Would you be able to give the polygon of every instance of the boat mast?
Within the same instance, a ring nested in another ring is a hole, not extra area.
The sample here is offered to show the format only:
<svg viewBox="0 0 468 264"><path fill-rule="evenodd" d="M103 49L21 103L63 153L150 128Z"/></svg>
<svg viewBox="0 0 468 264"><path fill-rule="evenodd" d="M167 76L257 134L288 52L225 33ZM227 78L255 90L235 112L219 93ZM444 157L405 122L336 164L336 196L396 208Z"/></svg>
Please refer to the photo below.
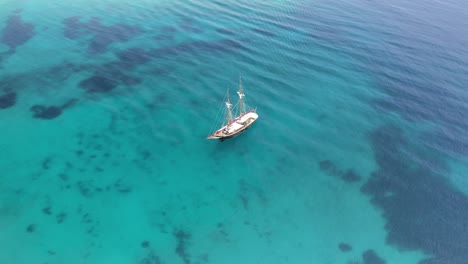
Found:
<svg viewBox="0 0 468 264"><path fill-rule="evenodd" d="M229 88L227 91L227 96L226 94L227 100L226 102L225 102L227 110L226 123L227 121L226 125L230 124L232 121L232 115L231 108L232 104L230 103L229 94Z"/></svg>
<svg viewBox="0 0 468 264"><path fill-rule="evenodd" d="M243 95L242 81L240 77L239 81L240 79L239 86L239 91L237 93L239 97L239 116L243 114L244 110L244 106L243 97L245 97L244 93Z"/></svg>

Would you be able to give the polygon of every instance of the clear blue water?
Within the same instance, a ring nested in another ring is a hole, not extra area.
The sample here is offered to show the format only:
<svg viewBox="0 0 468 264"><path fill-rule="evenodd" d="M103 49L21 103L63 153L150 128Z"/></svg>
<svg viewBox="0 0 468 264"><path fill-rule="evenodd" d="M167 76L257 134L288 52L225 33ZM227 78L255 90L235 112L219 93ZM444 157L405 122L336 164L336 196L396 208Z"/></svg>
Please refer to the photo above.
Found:
<svg viewBox="0 0 468 264"><path fill-rule="evenodd" d="M1 1L0 7L0 219L0 263L376 263L466 263L468 256L468 75L468 5L461 0L437 1L251 1L140 1L62 1ZM249 105L256 107L260 118L245 134L222 143L204 139L213 127L227 87L235 89L241 75Z"/></svg>

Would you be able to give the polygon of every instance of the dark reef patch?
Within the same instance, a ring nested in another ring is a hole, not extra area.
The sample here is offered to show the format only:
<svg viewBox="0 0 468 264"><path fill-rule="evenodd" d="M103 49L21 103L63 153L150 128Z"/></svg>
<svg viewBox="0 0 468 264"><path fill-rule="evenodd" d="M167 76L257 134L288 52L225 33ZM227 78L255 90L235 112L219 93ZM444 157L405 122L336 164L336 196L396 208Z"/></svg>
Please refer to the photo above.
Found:
<svg viewBox="0 0 468 264"><path fill-rule="evenodd" d="M386 264L386 261L380 257L375 253L375 251L369 249L368 251L363 252L362 256L363 260L363 264Z"/></svg>
<svg viewBox="0 0 468 264"><path fill-rule="evenodd" d="M62 212L56 215L56 220L58 224L62 223L65 219L67 215L65 212Z"/></svg>
<svg viewBox="0 0 468 264"><path fill-rule="evenodd" d="M383 209L383 215L386 220L387 242L406 250L415 250L420 249L433 257L421 262L424 263L443 263L460 264L465 263L468 258L468 196L454 188L448 180L438 173L448 173L446 164L441 160L430 156L424 151L410 145L399 128L392 126L385 126L374 131L370 137L376 161L379 167L361 189L365 193L371 196L373 204ZM420 164L431 164L430 168Z"/></svg>
<svg viewBox="0 0 468 264"><path fill-rule="evenodd" d="M119 85L134 85L139 83L143 80L127 74L137 67L156 59L187 54L195 54L201 52L226 52L231 50L244 48L241 43L234 40L219 40L221 41L210 42L198 41L182 43L177 45L154 49L130 48L116 53L118 60L101 65L95 69L94 75L80 82L78 85L89 93L103 93L110 92ZM172 69L163 68L153 72L159 75L167 75Z"/></svg>
<svg viewBox="0 0 468 264"><path fill-rule="evenodd" d="M82 82L79 86L86 88L88 92L105 91L109 91L119 84L132 85L140 83L141 79L128 75L134 68L147 63L155 59L162 59L175 56L188 54L193 55L197 53L227 52L236 49L241 49L245 47L240 42L233 40L221 40L219 41L211 42L199 41L187 42L171 46L153 49L131 48L116 53L118 60L113 62L108 63L101 66L96 70L95 76ZM166 75L174 70L163 66L151 72L157 75ZM99 83L94 86L93 83Z"/></svg>
<svg viewBox="0 0 468 264"><path fill-rule="evenodd" d="M212 42L198 41L187 42L175 45L152 49L134 48L126 49L115 53L117 60L113 61L90 68L85 65L69 67L69 71L83 71L81 70L93 71L92 76L83 80L79 83L79 87L91 94L100 93L107 93L112 91L120 85L132 86L141 83L142 79L129 74L137 67L148 63L156 59L160 60L168 58L187 54L191 55L221 52L226 52L238 49L244 49L243 41L227 39ZM64 35L68 38L74 39L91 34L96 34L89 45L90 52L95 53L104 52L110 43L125 41L142 32L139 28L119 24L111 26L103 26L98 18L94 18L82 23L80 17L71 17L64 20L65 28ZM175 69L161 65L158 68L150 71L152 74L161 75L167 75ZM160 33L167 34L171 34L177 30L173 27L162 27ZM186 27L190 27L191 22L186 21Z"/></svg>
<svg viewBox="0 0 468 264"><path fill-rule="evenodd" d="M131 48L124 50L117 53L117 57L119 58L120 62L117 66L122 69L131 69L137 66L144 64L148 62L152 59L151 55L145 49L139 48Z"/></svg>
<svg viewBox="0 0 468 264"><path fill-rule="evenodd" d="M118 181L115 184L114 182L114 187L117 192L124 194L130 193L132 190L132 188L128 186L123 185L123 184Z"/></svg>
<svg viewBox="0 0 468 264"><path fill-rule="evenodd" d="M192 235L183 230L176 230L172 233L176 239L177 244L175 252L181 258L185 264L189 264L190 262L190 257L188 253L187 252L187 247L190 242L191 236Z"/></svg>
<svg viewBox="0 0 468 264"><path fill-rule="evenodd" d="M142 30L138 27L119 23L109 26L103 25L99 18L92 18L86 22L82 22L80 17L75 16L62 20L65 26L64 33L65 38L76 39L91 34L93 37L88 46L88 52L93 54L106 52L109 45L116 42L125 42L142 33Z"/></svg>
<svg viewBox="0 0 468 264"><path fill-rule="evenodd" d="M142 248L148 248L149 246L149 242L146 240L142 242L141 245Z"/></svg>
<svg viewBox="0 0 468 264"><path fill-rule="evenodd" d="M51 106L35 105L30 108L30 109L33 113L33 117L35 118L42 119L53 119L61 115L64 109L68 108L74 105L77 101L77 99L71 99L68 101L60 106Z"/></svg>
<svg viewBox="0 0 468 264"><path fill-rule="evenodd" d="M91 192L92 186L91 188L91 183L88 181L79 181L76 183L80 193L83 197L91 197L93 193Z"/></svg>
<svg viewBox="0 0 468 264"><path fill-rule="evenodd" d="M340 251L344 252L348 252L352 250L352 246L346 243L341 242L341 243L338 244L338 249L339 247Z"/></svg>
<svg viewBox="0 0 468 264"><path fill-rule="evenodd" d="M4 109L9 108L15 105L17 96L18 95L14 92L10 92L0 96L0 109Z"/></svg>
<svg viewBox="0 0 468 264"><path fill-rule="evenodd" d="M244 179L240 179L238 182L238 196L240 199L242 203L243 209L248 210L251 206L250 200L251 201L255 201L259 202L263 206L267 205L268 201L267 197L262 189L255 185L251 184Z"/></svg>
<svg viewBox="0 0 468 264"><path fill-rule="evenodd" d="M336 164L329 160L323 160L319 162L319 166L320 170L326 173L331 176L333 176L339 178L344 181L350 183L357 182L361 180L361 176L357 175L352 169L348 169L347 171L343 171L339 169L336 165Z"/></svg>
<svg viewBox="0 0 468 264"><path fill-rule="evenodd" d="M319 162L319 166L320 170L321 170L334 175L336 174L340 174L341 172L332 161L328 160L323 160Z"/></svg>
<svg viewBox="0 0 468 264"><path fill-rule="evenodd" d="M93 76L84 80L79 83L79 86L84 89L89 93L105 93L110 91L114 89L118 84L114 79L96 75Z"/></svg>
<svg viewBox="0 0 468 264"><path fill-rule="evenodd" d="M97 66L94 70L94 75L80 82L78 85L89 93L108 93L119 85L134 85L140 83L142 79L126 74L139 65L147 62L150 58L143 58L148 54L142 49L136 48L132 48L117 53L118 60Z"/></svg>
<svg viewBox="0 0 468 264"><path fill-rule="evenodd" d="M27 226L26 230L28 233L32 233L36 230L36 226L35 224L31 224Z"/></svg>
<svg viewBox="0 0 468 264"><path fill-rule="evenodd" d="M93 221L90 216L89 213L84 213L86 214L83 214L81 221L81 223L88 224L89 224L93 223Z"/></svg>
<svg viewBox="0 0 468 264"><path fill-rule="evenodd" d="M78 102L78 99L74 98L72 99L71 99L66 102L61 106L62 110L72 107ZM68 164L67 165L68 167Z"/></svg>
<svg viewBox="0 0 468 264"><path fill-rule="evenodd" d="M142 160L148 160L152 155L152 153L148 150L140 150L139 154L141 155Z"/></svg>
<svg viewBox="0 0 468 264"><path fill-rule="evenodd" d="M80 17L78 16L75 16L64 19L63 22L65 24L64 35L66 38L73 39L79 38L81 36L85 34L85 33L80 25Z"/></svg>
<svg viewBox="0 0 468 264"><path fill-rule="evenodd" d="M357 175L353 170L348 170L341 175L341 179L345 181L350 183L352 182L356 182L361 180L361 176Z"/></svg>
<svg viewBox="0 0 468 264"><path fill-rule="evenodd" d="M145 257L138 262L140 264L161 264L163 263L160 259L154 252L150 251Z"/></svg>
<svg viewBox="0 0 468 264"><path fill-rule="evenodd" d="M238 196L242 203L244 210L248 210L249 208L248 190L249 188L245 180L242 179L238 181L238 189L239 187Z"/></svg>
<svg viewBox="0 0 468 264"><path fill-rule="evenodd" d="M30 108L30 109L33 113L33 117L35 118L42 119L53 119L57 117L62 113L62 109L60 107L54 106L49 106L35 105Z"/></svg>
<svg viewBox="0 0 468 264"><path fill-rule="evenodd" d="M52 207L48 206L44 208L43 207L42 211L44 214L49 215L51 214L51 208Z"/></svg>
<svg viewBox="0 0 468 264"><path fill-rule="evenodd" d="M50 165L52 161L53 160L49 157L50 158L46 158L42 161L41 165L42 169L46 170L50 169Z"/></svg>
<svg viewBox="0 0 468 264"><path fill-rule="evenodd" d="M68 175L64 173L61 173L58 175L61 180L65 182L67 182L69 180L69 176Z"/></svg>
<svg viewBox="0 0 468 264"><path fill-rule="evenodd" d="M18 46L22 45L28 41L28 40L34 36L34 24L24 22L19 14L14 14L16 15L11 15L7 21L7 26L3 29L2 34L1 42L5 44L10 47L10 51L14 51Z"/></svg>

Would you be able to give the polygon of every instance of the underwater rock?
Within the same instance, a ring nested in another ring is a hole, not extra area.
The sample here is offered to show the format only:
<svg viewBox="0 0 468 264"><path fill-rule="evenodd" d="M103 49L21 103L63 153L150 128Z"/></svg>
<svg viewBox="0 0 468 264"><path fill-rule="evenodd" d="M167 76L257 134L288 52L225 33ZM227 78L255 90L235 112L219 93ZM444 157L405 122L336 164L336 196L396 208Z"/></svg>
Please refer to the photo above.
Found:
<svg viewBox="0 0 468 264"><path fill-rule="evenodd" d="M145 241L142 242L141 245L142 248L148 248L149 246L149 242L145 240Z"/></svg>
<svg viewBox="0 0 468 264"><path fill-rule="evenodd" d="M34 24L24 22L19 14L14 15L10 16L6 22L6 27L3 29L2 34L0 41L6 45L9 46L11 51L14 51L18 46L22 45L35 35L34 30Z"/></svg>
<svg viewBox="0 0 468 264"><path fill-rule="evenodd" d="M129 86L138 84L142 82L142 79L128 74L136 67L142 64L149 62L151 59L151 55L147 53L144 49L138 48L131 48L119 52L116 54L119 60L99 65L95 69L93 76L80 82L80 87L91 93L95 93L99 92L102 93L111 91L120 84Z"/></svg>
<svg viewBox="0 0 468 264"><path fill-rule="evenodd" d="M62 212L56 216L56 219L58 224L62 223L65 219L67 215L65 214L67 213Z"/></svg>
<svg viewBox="0 0 468 264"><path fill-rule="evenodd" d="M143 160L145 160L149 159L152 155L152 153L148 150L142 150L140 153L142 157Z"/></svg>
<svg viewBox="0 0 468 264"><path fill-rule="evenodd" d="M141 264L162 264L162 261L160 259L154 252L150 251L143 259L138 262Z"/></svg>
<svg viewBox="0 0 468 264"><path fill-rule="evenodd" d="M73 99L70 99L61 106L62 110L63 110L67 108L73 107L78 101L79 100L75 98L71 98Z"/></svg>
<svg viewBox="0 0 468 264"><path fill-rule="evenodd" d="M46 119L53 119L61 115L64 109L74 106L78 100L79 99L70 99L62 105L60 106L54 106L34 105L30 108L34 113L33 117L35 118Z"/></svg>
<svg viewBox="0 0 468 264"><path fill-rule="evenodd" d="M69 176L68 175L64 173L60 173L59 176L59 177L61 180L66 182L67 180L68 182Z"/></svg>
<svg viewBox="0 0 468 264"><path fill-rule="evenodd" d="M90 184L89 182L78 181L77 184L77 186L81 195L85 197L91 197L92 195Z"/></svg>
<svg viewBox="0 0 468 264"><path fill-rule="evenodd" d="M30 224L26 229L27 232L30 233L34 232L36 228L36 225L34 224Z"/></svg>
<svg viewBox="0 0 468 264"><path fill-rule="evenodd" d="M49 106L35 105L30 108L30 110L34 112L33 116L34 118L45 119L53 119L57 117L62 113L62 109L60 107L54 106Z"/></svg>
<svg viewBox="0 0 468 264"><path fill-rule="evenodd" d="M10 92L0 96L0 109L4 109L9 108L15 105L17 96L18 95L14 92Z"/></svg>
<svg viewBox="0 0 468 264"><path fill-rule="evenodd" d="M362 256L363 260L363 264L386 264L386 261L380 257L375 253L375 251L369 249L368 251L363 252Z"/></svg>
<svg viewBox="0 0 468 264"><path fill-rule="evenodd" d="M357 182L361 180L361 176L357 175L353 170L347 170L347 171L341 174L341 179L345 181L346 182L350 183Z"/></svg>
<svg viewBox="0 0 468 264"><path fill-rule="evenodd" d="M346 243L342 243L344 242L340 243L339 242L338 248L339 246L340 251L344 252L348 252L352 250L352 246Z"/></svg>
<svg viewBox="0 0 468 264"><path fill-rule="evenodd" d="M51 213L51 207L49 206L44 208L43 207L42 212L45 214L50 215Z"/></svg>
<svg viewBox="0 0 468 264"><path fill-rule="evenodd" d="M243 208L246 210L248 210L249 205L249 201L247 195L245 194L239 194L238 196L241 200Z"/></svg>
<svg viewBox="0 0 468 264"><path fill-rule="evenodd" d="M114 187L117 192L124 193L124 194L129 193L132 191L132 188L128 186L126 186L120 183L121 182L116 182L115 184L114 182Z"/></svg>
<svg viewBox="0 0 468 264"><path fill-rule="evenodd" d="M182 259L185 264L189 264L190 262L190 257L187 252L187 246L191 237L192 236L188 233L182 230L177 230L173 232L174 237L175 236L177 243L176 249L175 251L178 256Z"/></svg>
<svg viewBox="0 0 468 264"><path fill-rule="evenodd" d="M42 162L41 167L42 165L42 169L46 170L50 169L50 165L52 160L51 160L50 156L49 158L45 158Z"/></svg>
<svg viewBox="0 0 468 264"><path fill-rule="evenodd" d="M319 162L319 166L320 170L321 170L330 174L334 175L338 175L341 173L340 171L332 161L328 160L323 160Z"/></svg>

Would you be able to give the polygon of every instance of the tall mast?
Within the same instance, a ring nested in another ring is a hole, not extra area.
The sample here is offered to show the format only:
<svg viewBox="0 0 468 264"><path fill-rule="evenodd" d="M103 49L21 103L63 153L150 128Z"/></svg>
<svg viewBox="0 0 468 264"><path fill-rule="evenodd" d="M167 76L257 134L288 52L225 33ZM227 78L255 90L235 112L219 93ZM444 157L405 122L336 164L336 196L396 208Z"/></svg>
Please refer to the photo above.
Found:
<svg viewBox="0 0 468 264"><path fill-rule="evenodd" d="M243 97L245 97L244 93L243 95L242 81L240 77L239 81L240 79L239 86L239 91L237 93L239 97L239 116L243 114L244 110L244 106Z"/></svg>
<svg viewBox="0 0 468 264"><path fill-rule="evenodd" d="M227 110L226 123L227 121L226 125L227 125L232 122L232 115L231 108L232 104L230 103L229 94L229 88L227 91L226 98L227 96L227 101L225 102Z"/></svg>

